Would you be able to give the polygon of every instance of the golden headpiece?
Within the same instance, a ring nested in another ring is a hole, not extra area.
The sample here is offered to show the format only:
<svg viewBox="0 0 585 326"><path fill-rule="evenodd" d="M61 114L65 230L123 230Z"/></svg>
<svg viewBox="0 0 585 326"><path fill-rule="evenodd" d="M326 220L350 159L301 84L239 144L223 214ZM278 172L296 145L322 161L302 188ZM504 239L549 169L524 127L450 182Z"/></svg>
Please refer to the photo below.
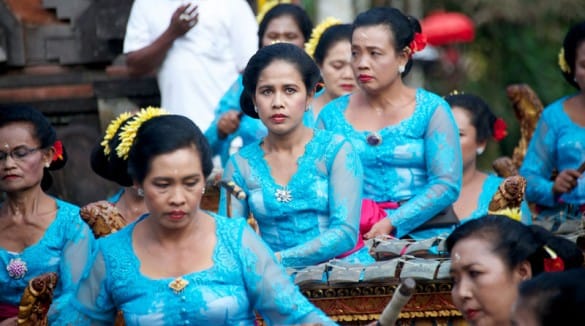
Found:
<svg viewBox="0 0 585 326"><path fill-rule="evenodd" d="M103 151L106 156L110 155L111 149L108 144L113 138L120 127L120 126L132 116L132 114L128 112L124 112L116 118L110 122L106 129L104 137L100 145L104 148Z"/></svg>
<svg viewBox="0 0 585 326"><path fill-rule="evenodd" d="M330 27L336 25L342 24L342 21L336 18L332 17L327 17L319 24L313 28L309 41L305 44L304 49L305 47L305 52L314 58L314 54L317 46L323 33Z"/></svg>
<svg viewBox="0 0 585 326"><path fill-rule="evenodd" d="M116 152L118 157L123 159L127 159L131 147L133 143L136 136L138 130L143 123L155 117L165 115L169 113L163 109L152 107L147 107L146 109L142 109L135 114L134 118L121 128L122 130L119 135L120 143L116 148Z"/></svg>
<svg viewBox="0 0 585 326"><path fill-rule="evenodd" d="M560 68L563 73L570 74L571 72L570 66L568 64L565 59L565 52L563 47L561 47L561 48L558 55L558 64Z"/></svg>
<svg viewBox="0 0 585 326"><path fill-rule="evenodd" d="M256 19L257 19L257 23L260 24L264 17L267 12L271 9L277 5L281 3L291 3L291 1L289 0L266 0L260 7L257 14Z"/></svg>

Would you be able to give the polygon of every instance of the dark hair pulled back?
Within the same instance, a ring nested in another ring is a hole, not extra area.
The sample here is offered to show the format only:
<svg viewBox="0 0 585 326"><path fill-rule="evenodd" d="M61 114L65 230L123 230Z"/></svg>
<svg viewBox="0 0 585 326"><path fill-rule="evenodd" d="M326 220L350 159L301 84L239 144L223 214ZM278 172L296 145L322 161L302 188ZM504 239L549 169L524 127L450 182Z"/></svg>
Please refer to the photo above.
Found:
<svg viewBox="0 0 585 326"><path fill-rule="evenodd" d="M359 14L354 20L352 34L357 29L361 27L368 27L382 25L388 27L393 37L395 51L398 53L402 52L414 39L416 33L421 33L422 29L418 20L412 16L406 15L396 8L388 7L375 7ZM410 57L401 76L404 77L408 74L414 61Z"/></svg>

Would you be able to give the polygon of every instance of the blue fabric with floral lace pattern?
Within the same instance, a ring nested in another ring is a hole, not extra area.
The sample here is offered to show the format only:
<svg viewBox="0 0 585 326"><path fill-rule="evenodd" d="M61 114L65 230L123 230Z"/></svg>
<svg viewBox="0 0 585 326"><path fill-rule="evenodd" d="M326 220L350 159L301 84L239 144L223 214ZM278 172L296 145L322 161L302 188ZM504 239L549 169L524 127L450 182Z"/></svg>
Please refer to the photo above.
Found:
<svg viewBox="0 0 585 326"><path fill-rule="evenodd" d="M140 262L133 250L132 237L135 226L150 215L145 215L118 232L98 240L99 248L85 278L81 282L77 294L71 303L74 308L66 319L61 321L60 325L112 325L118 309L122 310L126 326L143 325L255 325L255 311L259 312L268 324L287 325L305 323L319 323L325 325L336 325L306 299L292 282L273 254L243 219L232 219L209 213L215 220L217 242L212 256L213 264L210 268L180 276L189 283L181 289L172 289L169 285L175 278L152 279L140 273Z"/></svg>
<svg viewBox="0 0 585 326"><path fill-rule="evenodd" d="M420 88L415 94L416 107L411 116L394 125L389 125L375 132L355 129L346 119L345 112L348 106L351 94L342 96L328 103L322 110L316 123L316 127L332 131L343 135L349 139L360 156L364 171L364 197L379 202L394 202L401 203L399 208L386 211L395 229L395 236L400 238L408 235L414 239L424 239L451 232L452 228L437 228L415 231L420 226L454 202L458 197L461 186L462 172L462 161L458 130L448 103L437 95Z"/></svg>
<svg viewBox="0 0 585 326"><path fill-rule="evenodd" d="M32 278L48 272L55 272L59 277L49 315L49 321L57 319L67 301L74 291L95 244L93 234L87 225L79 216L79 207L59 199L55 199L57 207L56 217L46 230L42 238L36 243L25 248L22 252L16 253L0 248L0 303L18 306L25 289ZM17 265L24 268L15 269ZM12 277L8 274L12 271Z"/></svg>
<svg viewBox="0 0 585 326"><path fill-rule="evenodd" d="M232 197L230 201L231 216L246 217L251 213L257 221L262 237L274 251L280 254L282 264L287 267L299 268L324 262L334 258L354 248L357 242L361 204L361 192L363 181L363 173L359 158L349 142L344 138L322 130L314 130L313 136L306 146L304 152L297 161L297 169L287 185L278 185L272 177L271 171L274 167L269 166L264 157L264 151L261 146L262 141L247 146L231 157L225 168L223 178L234 181L247 195L247 199L241 201ZM374 261L365 248L348 255L343 260L358 263L370 263ZM219 208L220 213L227 211L227 198L226 191L222 190Z"/></svg>

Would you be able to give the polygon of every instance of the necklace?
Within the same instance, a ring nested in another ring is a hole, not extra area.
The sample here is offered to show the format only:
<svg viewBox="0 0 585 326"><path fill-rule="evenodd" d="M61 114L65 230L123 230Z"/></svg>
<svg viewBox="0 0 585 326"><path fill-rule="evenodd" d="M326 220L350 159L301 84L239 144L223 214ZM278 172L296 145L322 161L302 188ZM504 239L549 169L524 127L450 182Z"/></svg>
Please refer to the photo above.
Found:
<svg viewBox="0 0 585 326"><path fill-rule="evenodd" d="M291 202L293 198L292 197L291 191L286 187L282 187L284 188L276 189L275 194L276 199L278 202L285 203Z"/></svg>
<svg viewBox="0 0 585 326"><path fill-rule="evenodd" d="M177 278L170 282L168 286L171 290L172 289L175 294L177 294L181 293L183 289L189 285L189 282L181 277L177 277Z"/></svg>

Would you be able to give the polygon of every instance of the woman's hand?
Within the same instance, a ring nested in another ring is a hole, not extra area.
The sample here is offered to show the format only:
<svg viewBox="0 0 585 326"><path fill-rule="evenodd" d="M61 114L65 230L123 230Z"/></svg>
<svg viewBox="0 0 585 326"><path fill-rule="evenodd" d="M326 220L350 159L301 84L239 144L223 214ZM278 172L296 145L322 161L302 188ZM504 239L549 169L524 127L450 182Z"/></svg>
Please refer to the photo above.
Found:
<svg viewBox="0 0 585 326"><path fill-rule="evenodd" d="M13 326L17 325L17 317L13 317L4 320L0 322L0 326Z"/></svg>
<svg viewBox="0 0 585 326"><path fill-rule="evenodd" d="M555 179L553 186L553 192L556 194L562 194L570 191L576 187L578 179L582 175L576 170L570 169L566 169L559 173Z"/></svg>
<svg viewBox="0 0 585 326"><path fill-rule="evenodd" d="M389 218L383 218L375 224L373 226L368 232L364 234L364 238L367 239L371 239L377 237L375 236L384 235L389 235L393 228L393 227Z"/></svg>
<svg viewBox="0 0 585 326"><path fill-rule="evenodd" d="M221 116L220 120L218 122L218 133L220 138L224 138L233 133L239 128L240 122L240 112L234 110L230 110Z"/></svg>

